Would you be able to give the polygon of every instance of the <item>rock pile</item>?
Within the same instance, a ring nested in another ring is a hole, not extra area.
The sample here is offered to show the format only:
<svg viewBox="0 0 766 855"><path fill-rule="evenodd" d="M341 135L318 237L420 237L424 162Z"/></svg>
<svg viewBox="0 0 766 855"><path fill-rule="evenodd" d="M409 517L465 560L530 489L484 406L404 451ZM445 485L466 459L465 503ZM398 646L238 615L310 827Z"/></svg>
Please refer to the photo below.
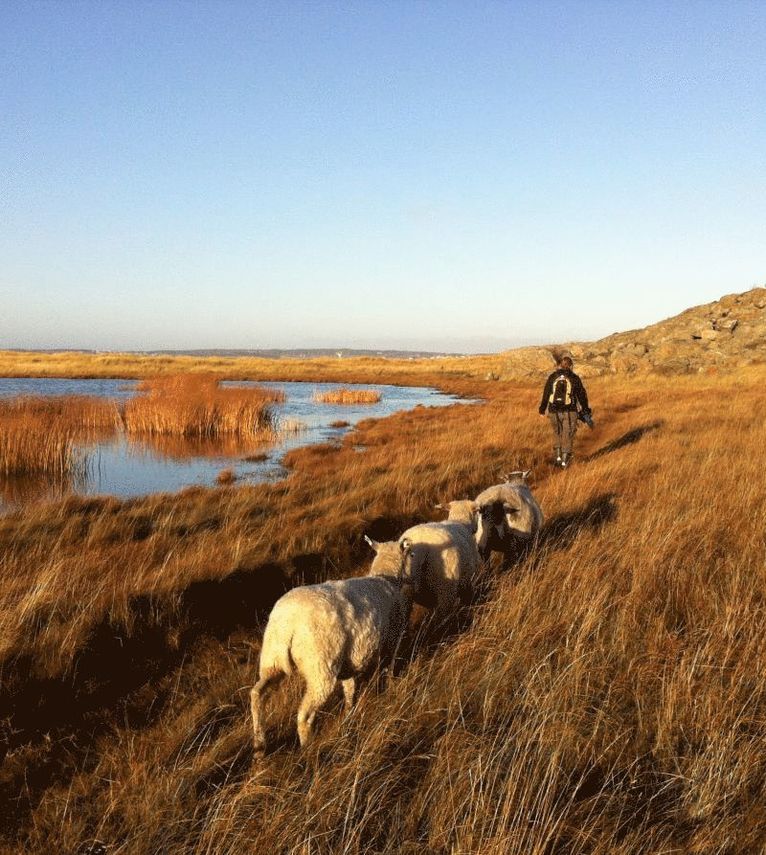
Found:
<svg viewBox="0 0 766 855"><path fill-rule="evenodd" d="M766 362L766 287L759 287L743 293L727 295L715 302L689 309L678 315L642 329L618 333L592 343L569 343L565 347L575 359L577 372L584 377L613 373L651 372L673 374L732 369L750 364ZM502 378L538 376L553 369L552 346L519 348L502 354L504 363Z"/></svg>

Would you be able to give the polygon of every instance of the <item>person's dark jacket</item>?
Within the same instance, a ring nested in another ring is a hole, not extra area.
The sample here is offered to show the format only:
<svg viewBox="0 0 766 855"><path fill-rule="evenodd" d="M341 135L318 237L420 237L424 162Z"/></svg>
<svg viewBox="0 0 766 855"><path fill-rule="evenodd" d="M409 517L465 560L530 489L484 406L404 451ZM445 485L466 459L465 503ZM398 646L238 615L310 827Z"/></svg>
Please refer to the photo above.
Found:
<svg viewBox="0 0 766 855"><path fill-rule="evenodd" d="M570 369L566 369L560 368L550 374L545 385L539 409L539 414L544 414L549 407L549 399L552 393L555 380L564 374L570 381L572 385L571 401L569 405L562 405L555 407L551 406L552 411L576 411L580 409L585 411L589 410L587 394L585 389L579 376Z"/></svg>

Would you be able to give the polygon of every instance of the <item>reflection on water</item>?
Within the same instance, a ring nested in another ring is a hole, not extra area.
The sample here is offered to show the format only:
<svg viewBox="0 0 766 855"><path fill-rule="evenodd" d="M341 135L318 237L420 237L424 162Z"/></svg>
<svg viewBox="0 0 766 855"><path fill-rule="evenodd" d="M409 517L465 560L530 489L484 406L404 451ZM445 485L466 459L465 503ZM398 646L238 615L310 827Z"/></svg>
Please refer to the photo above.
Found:
<svg viewBox="0 0 766 855"><path fill-rule="evenodd" d="M237 483L256 483L278 479L286 475L281 460L285 452L301 446L338 439L359 421L366 418L378 418L420 405L445 406L458 400L433 389L375 385L361 387L380 392L381 400L373 404L334 405L318 403L313 399L330 390L349 384L285 382L264 384L243 382L221 385L263 386L284 391L286 400L273 406L278 421L285 429L274 443L243 442L231 436L218 439L186 438L174 436L129 437L121 433L94 442L81 448L86 462L82 472L56 485L46 478L0 480L0 502L7 507L43 498L57 498L72 492L84 495L106 494L131 497L160 492L173 492L192 485L213 486L221 470L232 469ZM136 394L135 381L113 380L13 379L0 377L0 396L77 394L126 400Z"/></svg>
<svg viewBox="0 0 766 855"><path fill-rule="evenodd" d="M244 458L267 454L274 449L275 442L257 442L245 441L233 435L225 435L219 438L205 437L187 437L175 435L131 435L124 440L130 448L131 452L140 455L152 455L159 459L166 459L179 462L185 462L192 458L226 459L228 466L232 458Z"/></svg>
<svg viewBox="0 0 766 855"><path fill-rule="evenodd" d="M87 488L88 480L87 469L83 467L73 475L69 473L58 478L36 474L32 475L0 477L0 509L22 505L41 499L55 499L62 498L73 493L84 493Z"/></svg>
<svg viewBox="0 0 766 855"><path fill-rule="evenodd" d="M136 496L159 492L174 492L188 486L205 486L214 484L219 473L226 468L233 469L236 480L251 483L276 479L283 476L284 470L270 455L258 463L247 462L240 457L241 448L228 442L221 443L193 441L184 442L181 438L165 443L166 438L151 438L144 442L119 436L109 443L101 443L90 452L89 481L84 494L111 494L123 496Z"/></svg>

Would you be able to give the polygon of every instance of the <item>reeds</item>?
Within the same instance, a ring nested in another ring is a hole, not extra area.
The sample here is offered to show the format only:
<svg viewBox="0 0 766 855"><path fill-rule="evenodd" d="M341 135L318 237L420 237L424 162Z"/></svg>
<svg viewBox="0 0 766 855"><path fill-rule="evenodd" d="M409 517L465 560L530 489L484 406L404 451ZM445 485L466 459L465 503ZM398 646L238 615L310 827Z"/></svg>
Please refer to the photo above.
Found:
<svg viewBox="0 0 766 855"><path fill-rule="evenodd" d="M38 431L34 429L37 425L30 425L28 420L2 418L0 429L0 474L7 477L40 474L61 478L76 467L78 460L75 450L76 434L71 428Z"/></svg>
<svg viewBox="0 0 766 855"><path fill-rule="evenodd" d="M241 439L262 441L275 435L275 419L270 405L285 398L281 392L258 388L222 387L215 376L204 374L190 374L158 377L142 382L139 387L140 394L126 402L123 413L125 429L131 434L183 436L194 438L211 438L235 436Z"/></svg>
<svg viewBox="0 0 766 855"><path fill-rule="evenodd" d="M236 473L231 467L220 470L216 477L216 482L220 485L232 485L236 480Z"/></svg>
<svg viewBox="0 0 766 855"><path fill-rule="evenodd" d="M0 402L0 474L6 477L13 476L44 475L59 479L83 468L84 458L78 445L97 435L105 435L114 430L119 422L119 415L115 403L104 399L73 396L61 397L22 397Z"/></svg>
<svg viewBox="0 0 766 855"><path fill-rule="evenodd" d="M320 403L345 405L360 404L369 404L378 403L381 399L381 395L377 390L361 389L354 389L346 387L330 390L323 392L316 392L313 397L314 401Z"/></svg>

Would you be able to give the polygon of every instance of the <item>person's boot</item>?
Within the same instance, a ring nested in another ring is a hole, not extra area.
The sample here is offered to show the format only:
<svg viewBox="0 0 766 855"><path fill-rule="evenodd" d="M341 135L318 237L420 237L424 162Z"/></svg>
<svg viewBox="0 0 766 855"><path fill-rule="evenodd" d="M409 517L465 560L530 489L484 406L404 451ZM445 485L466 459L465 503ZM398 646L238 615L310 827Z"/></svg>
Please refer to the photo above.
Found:
<svg viewBox="0 0 766 855"><path fill-rule="evenodd" d="M561 468L567 468L571 463L573 456L571 452L563 452L561 460Z"/></svg>
<svg viewBox="0 0 766 855"><path fill-rule="evenodd" d="M561 450L558 446L555 450L556 454L554 465L558 467L562 467L562 454Z"/></svg>

